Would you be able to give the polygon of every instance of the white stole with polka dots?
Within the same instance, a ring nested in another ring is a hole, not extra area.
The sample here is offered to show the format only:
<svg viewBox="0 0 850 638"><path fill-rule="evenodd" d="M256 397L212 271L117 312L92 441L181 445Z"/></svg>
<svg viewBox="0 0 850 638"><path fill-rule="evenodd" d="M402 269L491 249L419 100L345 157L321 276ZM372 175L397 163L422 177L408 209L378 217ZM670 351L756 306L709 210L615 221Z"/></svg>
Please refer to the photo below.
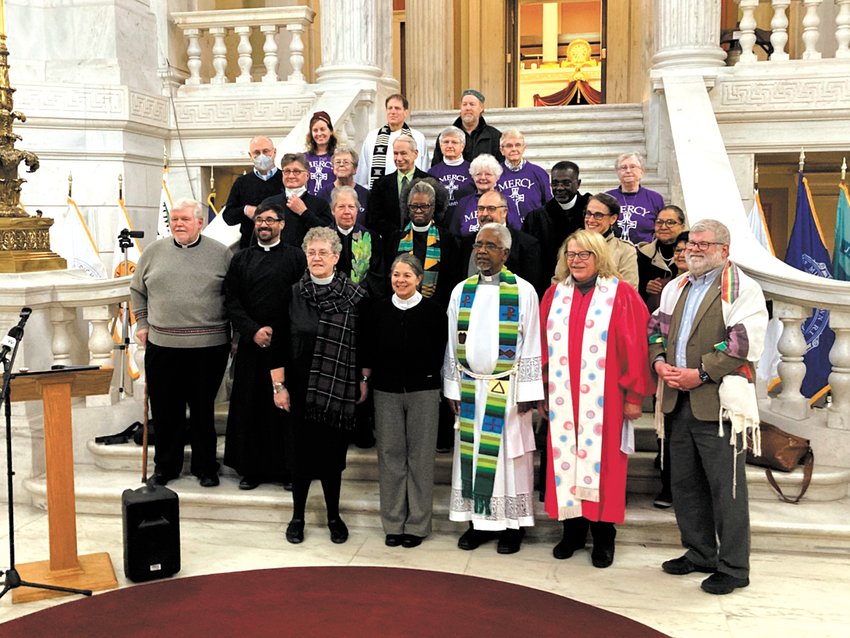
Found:
<svg viewBox="0 0 850 638"><path fill-rule="evenodd" d="M599 502L600 466L601 462L606 358L608 330L612 314L618 279L598 277L585 320L581 349L580 379L571 379L569 365L569 329L573 299L576 289L570 277L556 288L547 322L547 334L549 351L549 408L551 455L554 471L559 520L582 516L581 500ZM578 424L574 423L574 412L571 386L574 382L579 384Z"/></svg>

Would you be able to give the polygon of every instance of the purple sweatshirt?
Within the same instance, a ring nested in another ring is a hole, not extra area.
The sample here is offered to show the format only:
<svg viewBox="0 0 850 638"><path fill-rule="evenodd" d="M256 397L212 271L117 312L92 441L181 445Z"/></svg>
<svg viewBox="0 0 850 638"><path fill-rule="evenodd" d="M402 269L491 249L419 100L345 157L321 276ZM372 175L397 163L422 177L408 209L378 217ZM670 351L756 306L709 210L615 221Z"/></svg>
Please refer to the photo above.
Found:
<svg viewBox="0 0 850 638"><path fill-rule="evenodd" d="M469 162L464 160L462 163L456 166L449 166L444 162L440 162L429 169L428 173L442 183L448 191L449 195L448 208L453 210L463 197L472 193L476 190L469 172Z"/></svg>
<svg viewBox="0 0 850 638"><path fill-rule="evenodd" d="M457 237L463 237L477 233L479 229L477 214L477 205L480 194L476 192L466 196L459 201L457 206L450 215L449 229L451 233ZM517 230L521 229L522 221L518 210L512 199L507 199L508 208L507 225Z"/></svg>
<svg viewBox="0 0 850 638"><path fill-rule="evenodd" d="M508 199L515 203L523 220L532 211L543 207L552 197L549 176L542 167L527 161L523 161L521 167L514 172L505 161L503 172L495 187Z"/></svg>
<svg viewBox="0 0 850 638"><path fill-rule="evenodd" d="M621 209L617 224L621 230L620 238L635 245L644 242L651 242L654 238L654 225L657 214L665 205L662 195L658 192L642 187L635 193L623 194L621 187L606 192L611 195L620 203Z"/></svg>
<svg viewBox="0 0 850 638"><path fill-rule="evenodd" d="M318 195L318 193L327 183L331 183L336 179L332 169L332 159L330 154L316 155L308 152L304 154L308 164L309 176L306 186L307 192L313 195Z"/></svg>

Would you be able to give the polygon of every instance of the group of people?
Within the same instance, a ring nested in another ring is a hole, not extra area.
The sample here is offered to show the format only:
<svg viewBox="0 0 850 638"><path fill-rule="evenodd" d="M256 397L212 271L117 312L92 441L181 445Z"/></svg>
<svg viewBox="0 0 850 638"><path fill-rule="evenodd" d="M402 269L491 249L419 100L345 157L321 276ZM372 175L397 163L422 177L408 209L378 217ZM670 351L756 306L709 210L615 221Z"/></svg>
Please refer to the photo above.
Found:
<svg viewBox="0 0 850 638"><path fill-rule="evenodd" d="M767 317L761 289L728 259L730 235L721 223L704 219L687 231L685 213L639 184L645 167L639 153L623 154L615 163L621 186L606 193L582 194L579 165L562 160L548 173L523 158L526 143L518 130L501 133L483 120L484 95L470 88L462 96L460 118L439 134L430 168L424 137L407 125L408 103L400 94L387 98L387 124L368 134L360 155L339 143L326 112L312 115L306 153L286 153L277 168L272 140L256 136L248 146L255 170L236 179L223 215L242 232L236 253L201 235L204 213L200 203L182 199L172 207L170 236L146 249L134 274L131 293L157 427L154 482L163 485L181 475L184 443L192 444L191 471L205 488L219 485L212 406L231 348L234 374L223 461L240 474L240 490L277 481L292 490L293 514L284 535L291 544L304 542L306 499L313 479L322 482L330 540L342 544L349 536L338 507L348 445L358 432L376 436L381 509L386 546L416 547L431 533L435 450L453 448L450 519L470 523L457 545L467 551L495 539L499 554L519 552L526 528L534 524L534 410L548 430L539 485L548 515L563 522L563 538L552 550L556 559L568 559L592 537L591 563L601 569L613 564L616 526L624 521L628 455L634 451L633 425L648 398L655 394L664 487L655 504L674 505L686 554L661 566L668 573L712 572L702 589L721 595L748 584L749 526L741 433L757 417L753 382Z"/></svg>

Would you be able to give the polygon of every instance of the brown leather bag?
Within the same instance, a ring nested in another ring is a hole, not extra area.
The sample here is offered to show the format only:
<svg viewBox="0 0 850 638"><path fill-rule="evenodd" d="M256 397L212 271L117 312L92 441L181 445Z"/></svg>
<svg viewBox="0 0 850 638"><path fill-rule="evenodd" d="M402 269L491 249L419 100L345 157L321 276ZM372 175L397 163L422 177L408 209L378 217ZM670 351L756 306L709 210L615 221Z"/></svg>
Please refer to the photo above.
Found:
<svg viewBox="0 0 850 638"><path fill-rule="evenodd" d="M814 460L814 456L809 440L786 432L771 424L764 423L760 424L761 441L761 456L755 456L752 451L752 441L749 435L747 443L747 463L766 468L766 475L769 483L783 501L788 503L797 504L806 492L811 482ZM803 465L803 478L800 494L794 499L785 496L773 477L772 471L792 472L798 465Z"/></svg>

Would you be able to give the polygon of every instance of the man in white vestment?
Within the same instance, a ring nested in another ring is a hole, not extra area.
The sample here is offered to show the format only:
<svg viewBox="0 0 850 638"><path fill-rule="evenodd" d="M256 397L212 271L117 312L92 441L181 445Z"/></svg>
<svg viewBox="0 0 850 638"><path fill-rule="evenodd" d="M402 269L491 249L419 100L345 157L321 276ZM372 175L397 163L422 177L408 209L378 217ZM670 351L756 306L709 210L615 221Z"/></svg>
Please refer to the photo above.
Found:
<svg viewBox="0 0 850 638"><path fill-rule="evenodd" d="M453 468L450 520L470 522L469 529L459 538L458 547L467 550L475 549L482 543L498 537L497 551L506 555L519 551L525 528L533 525L533 453L535 449L531 409L543 398L537 293L531 284L503 267L511 250L511 234L503 225L491 223L483 225L476 237L473 252L479 273L454 287L448 311L449 335L444 372L444 393L458 416Z"/></svg>

